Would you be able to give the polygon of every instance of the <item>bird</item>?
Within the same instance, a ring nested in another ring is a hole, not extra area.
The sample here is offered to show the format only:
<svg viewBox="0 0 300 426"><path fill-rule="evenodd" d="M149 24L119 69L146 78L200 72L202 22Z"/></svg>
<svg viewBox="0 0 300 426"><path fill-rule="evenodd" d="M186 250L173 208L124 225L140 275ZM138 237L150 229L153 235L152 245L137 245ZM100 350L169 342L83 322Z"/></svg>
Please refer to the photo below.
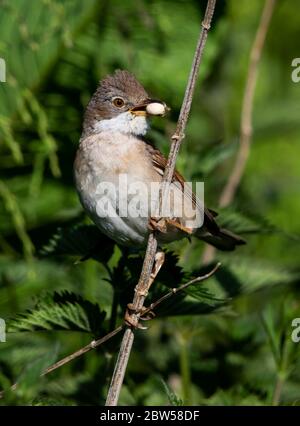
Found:
<svg viewBox="0 0 300 426"><path fill-rule="evenodd" d="M205 207L203 202L190 189L184 190L186 181L176 169L172 178L173 192L169 202L170 217L154 217L152 207L158 203L158 193L151 191L151 185L159 188L167 162L163 154L146 139L149 128L149 117L157 115L163 115L169 110L164 102L150 97L142 85L133 74L126 70L117 70L112 74L102 79L87 105L84 115L82 132L74 163L74 171L75 185L84 210L100 230L118 244L129 247L138 248L146 247L150 231L155 231L160 246L185 237L195 237L223 251L233 251L237 246L245 244L245 240L234 233L219 226L216 220L217 213ZM176 215L176 207L181 207L182 202L190 206L182 215ZM191 221L196 216L202 220ZM122 211L121 206L125 207L126 214ZM129 185L132 191L128 194ZM123 182L120 187L120 178Z"/></svg>

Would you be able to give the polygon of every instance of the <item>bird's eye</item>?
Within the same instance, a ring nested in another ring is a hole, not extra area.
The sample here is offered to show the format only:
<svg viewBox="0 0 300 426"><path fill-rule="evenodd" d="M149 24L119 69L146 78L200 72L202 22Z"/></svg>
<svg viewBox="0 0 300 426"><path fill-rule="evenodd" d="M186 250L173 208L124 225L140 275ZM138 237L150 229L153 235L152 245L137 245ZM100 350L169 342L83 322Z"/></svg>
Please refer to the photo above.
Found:
<svg viewBox="0 0 300 426"><path fill-rule="evenodd" d="M124 100L122 98L118 97L117 97L113 99L113 103L116 107L120 108L124 106Z"/></svg>

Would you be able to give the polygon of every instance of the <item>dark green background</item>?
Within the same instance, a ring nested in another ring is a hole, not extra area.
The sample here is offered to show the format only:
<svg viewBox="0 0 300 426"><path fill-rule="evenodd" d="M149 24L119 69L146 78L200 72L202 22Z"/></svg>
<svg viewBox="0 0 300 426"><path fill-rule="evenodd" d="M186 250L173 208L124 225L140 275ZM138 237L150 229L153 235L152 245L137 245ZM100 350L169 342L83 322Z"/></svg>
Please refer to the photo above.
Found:
<svg viewBox="0 0 300 426"><path fill-rule="evenodd" d="M125 68L134 73L152 95L165 101L172 109L169 117L154 119L150 139L166 154L181 104L206 1L126 0L99 1L59 0L1 0L0 5L0 56L6 60L7 82L0 84L0 315L8 324L7 343L0 343L0 388L6 389L17 380L20 384L15 392L7 391L0 404L103 404L119 343L119 338L41 380L38 373L50 363L88 343L94 335L103 335L115 322L120 323L127 298L131 299L133 286L138 277L142 257L132 253L126 260L121 249L104 240L99 251L100 263L90 260L74 265L89 237L80 235L72 239L73 256L40 256L40 250L60 228L67 230L76 223L87 222L77 198L72 177L72 166L81 130L83 111L100 78L118 68ZM138 332L121 396L120 404L207 404L211 405L272 404L277 385L281 404L298 404L300 399L299 345L291 341L292 319L300 316L299 294L300 174L300 85L291 81L292 59L300 56L298 0L277 0L260 65L253 111L253 138L250 157L237 195L231 208L221 213L219 220L244 236L248 243L233 254L218 254L224 265L218 276L205 283L205 290L191 290L187 296L171 303L149 326L148 332ZM264 2L260 0L218 0L212 29L208 38L186 135L176 166L188 180L204 180L206 204L217 209L218 198L231 170L238 146L241 108L250 51ZM169 247L179 258L170 255L154 290L157 295L199 273L204 243L183 241ZM107 313L105 322L94 305L72 299L62 290L68 290L101 307ZM120 300L116 318L110 321L113 287ZM30 308L35 321L24 324L22 315ZM70 320L70 305L75 309ZM65 314L59 309L67 305Z"/></svg>

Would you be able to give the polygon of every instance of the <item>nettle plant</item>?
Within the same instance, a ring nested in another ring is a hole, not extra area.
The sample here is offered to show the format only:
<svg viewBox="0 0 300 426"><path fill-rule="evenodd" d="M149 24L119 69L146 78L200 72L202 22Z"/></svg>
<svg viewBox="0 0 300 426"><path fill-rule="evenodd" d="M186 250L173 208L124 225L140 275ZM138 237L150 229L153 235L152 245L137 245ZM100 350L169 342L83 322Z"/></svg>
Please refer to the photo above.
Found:
<svg viewBox="0 0 300 426"><path fill-rule="evenodd" d="M144 259L144 253L119 247L100 233L96 227L76 221L78 210L72 212L74 188L70 183L71 168L61 176L57 149L66 169L70 162L73 133L81 119L81 93L90 94L91 68L96 69L95 58L105 58L105 51L116 52L108 67L112 67L118 59L124 67L128 65L123 56L123 42L139 43L142 39L124 38L122 20L137 19L131 26L143 21L133 13L127 14L127 3L119 2L115 21L103 27L103 16L95 14L93 1L66 3L65 8L70 24L66 26L61 10L52 1L38 6L28 16L37 32L25 37L12 27L6 29L8 47L12 39L17 40L13 45L24 45L22 62L30 72L25 73L19 62L7 59L18 83L2 86L6 91L5 116L1 115L0 130L11 156L9 164L16 164L9 187L0 181L0 194L7 209L4 213L1 207L2 226L13 228L22 243L25 260L8 246L1 237L1 244L6 250L1 265L1 303L10 305L6 319L6 343L0 343L0 404L89 404L98 405L104 403L124 324L124 314L133 297ZM252 245L247 253L217 255L217 259L201 268L202 246L199 242L186 248L172 246L166 254L166 261L149 292L142 322L149 329L136 331L136 339L121 396L121 404L255 404L278 403L297 404L299 399L299 344L293 343L291 323L299 314L299 268L289 269L264 261ZM252 211L253 205L242 213L232 207L221 210L218 220L220 225L246 237L256 235L279 234L284 245L290 242L289 236ZM217 143L201 147L201 163L196 158L198 176L204 177L218 188L220 176L214 171L236 151L236 143ZM159 47L154 57L159 61L161 57L161 45L176 47L175 61L186 51L186 43L179 51L182 35L178 30L189 17L183 13L187 5L177 14L180 19L174 26L174 39L154 25L151 37ZM63 51L63 59L47 85L44 81L49 64L55 58L62 39L69 51ZM10 27L8 16L23 18L16 5L6 2L6 14L0 17ZM39 251L43 232L52 234L55 220L64 222L64 227L56 231L48 243ZM88 29L79 43L71 44L77 27ZM162 90L170 91L160 70L154 75ZM61 177L61 186L54 179L43 183L45 170L48 163L51 177ZM238 8L232 9L241 28L248 28ZM151 46L151 55L142 55L148 61L143 69L151 69L154 51ZM36 19L42 15L49 26L36 25ZM240 200L256 201L242 190ZM212 50L217 52L222 45L217 37ZM27 87L45 87L40 95ZM101 45L103 56L99 54L99 40L107 39L105 46ZM35 259L31 239L36 243L38 255ZM23 311L31 302L33 295L38 295L29 310ZM97 25L85 22L97 15ZM105 28L110 28L110 37L102 37ZM120 30L119 39L111 38L116 29ZM157 142L167 141L156 131ZM168 73L173 73L175 62L170 62ZM132 44L134 50L143 50L141 44ZM14 121L17 110L20 117L17 127ZM177 86L173 100L179 104ZM80 83L72 78L80 72ZM27 222L22 215L22 209L28 213ZM19 191L23 195L19 199L13 195ZM298 116L292 116L296 128ZM62 211L62 205L68 205L68 211ZM11 49L7 49L9 56L16 53ZM36 39L42 47L36 50ZM164 17L170 19L167 8ZM199 140L198 126L195 140ZM222 266L215 268L220 259ZM27 2L20 1L26 9ZM46 45L50 36L51 46ZM284 128L282 121L275 120Z"/></svg>
<svg viewBox="0 0 300 426"><path fill-rule="evenodd" d="M71 382L84 379L85 352L95 351L101 366L101 374L97 376L97 384L100 397L104 401L114 355L119 351L120 339L114 336L122 330L127 304L131 302L143 262L143 252L121 248L101 233L95 225L79 224L58 230L40 252L41 259L46 259L65 264L70 268L80 268L95 262L99 265L99 287L103 286L103 295L97 303L82 296L82 291L76 293L67 289L53 292L47 292L38 299L33 308L7 321L8 336L19 336L43 332L49 333L53 345L53 332L60 332L56 339L59 343L61 333L67 333L65 342L69 341L69 331L87 335L88 343L81 348L77 338L71 347L78 349L60 361L58 353L66 354L65 348L56 346L49 348L45 341L34 344L30 349L14 347L13 356L17 356L19 365L23 354L22 371L12 391L10 382L6 381L3 395L8 395L14 402L29 399L34 403L47 403L52 397L54 404L58 394L60 398L67 398L64 390L54 384L65 378ZM216 262L201 268L187 270L180 264L178 256L170 250L166 252L166 261L147 297L149 309L145 314L143 323L150 330L138 330L138 340L153 339L151 331L157 321L163 327L172 327L179 321L180 327L173 337L181 348L180 326L184 330L183 335L191 333L187 340L195 338L195 325L201 317L206 324L208 318L212 318L214 333L219 333L217 323L225 317L236 317L234 306L239 301L245 299L260 318L262 332L267 334L280 380L286 380L296 360L295 355L299 347L291 342L287 326L291 313L283 309L279 313L267 308L269 299L275 300L284 285L292 285L299 279L298 274L241 256L223 256L221 267L215 268ZM220 221L245 235L266 231L266 222L227 210L220 215ZM183 404L191 397L187 385L183 401L172 392L164 381L158 386L172 404ZM51 383L46 384L40 377L47 375ZM138 351L142 357L144 351L137 342ZM151 357L151 350L145 348L145 356ZM70 369L80 376L71 378ZM209 280L203 283L196 277L203 277ZM255 333L247 328L242 334ZM277 232L270 224L268 232ZM51 372L60 367L60 375ZM156 306L155 301L161 302Z"/></svg>

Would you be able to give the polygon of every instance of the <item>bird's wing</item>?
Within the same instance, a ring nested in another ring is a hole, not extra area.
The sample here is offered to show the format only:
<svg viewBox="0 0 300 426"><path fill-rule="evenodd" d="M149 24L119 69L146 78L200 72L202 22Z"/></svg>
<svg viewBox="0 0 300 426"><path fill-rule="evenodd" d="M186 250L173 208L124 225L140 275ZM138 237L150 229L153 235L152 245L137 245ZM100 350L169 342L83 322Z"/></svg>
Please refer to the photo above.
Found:
<svg viewBox="0 0 300 426"><path fill-rule="evenodd" d="M146 148L150 156L153 165L156 171L162 176L163 176L167 161L166 159L159 150L154 148L153 146L146 143ZM204 206L204 220L203 225L206 230L213 234L218 233L220 229L214 219L217 213L209 209ZM183 176L176 170L175 171L173 177L173 182L178 182L184 189L184 183L186 182ZM193 205L198 207L200 210L203 207L201 202L192 191L185 193L192 198Z"/></svg>

